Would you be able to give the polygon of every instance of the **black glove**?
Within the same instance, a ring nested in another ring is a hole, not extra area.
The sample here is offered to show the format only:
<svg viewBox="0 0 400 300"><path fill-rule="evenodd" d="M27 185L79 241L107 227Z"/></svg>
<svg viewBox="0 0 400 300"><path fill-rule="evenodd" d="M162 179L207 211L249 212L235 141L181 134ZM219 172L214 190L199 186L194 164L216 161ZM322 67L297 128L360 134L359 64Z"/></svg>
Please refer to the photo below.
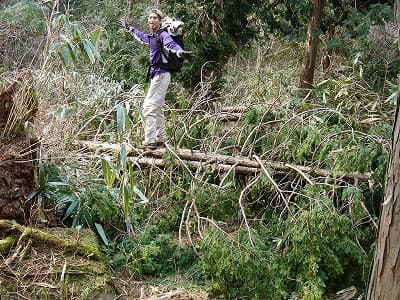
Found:
<svg viewBox="0 0 400 300"><path fill-rule="evenodd" d="M182 50L183 51L178 51L177 54L178 57L186 59L193 59L195 57L194 53L190 51L186 51Z"/></svg>
<svg viewBox="0 0 400 300"><path fill-rule="evenodd" d="M130 25L131 26L127 21L125 18L122 18L120 21L120 26L125 29L128 30L129 30Z"/></svg>

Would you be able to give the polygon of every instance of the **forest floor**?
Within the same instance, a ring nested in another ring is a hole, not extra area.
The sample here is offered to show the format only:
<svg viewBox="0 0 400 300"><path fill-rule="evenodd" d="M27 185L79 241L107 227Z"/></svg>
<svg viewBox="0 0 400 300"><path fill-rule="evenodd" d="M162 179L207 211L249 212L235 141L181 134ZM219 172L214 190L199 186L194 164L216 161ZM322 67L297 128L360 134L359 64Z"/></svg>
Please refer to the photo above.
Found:
<svg viewBox="0 0 400 300"><path fill-rule="evenodd" d="M30 201L25 201L38 183L34 163L39 144L24 131L24 124L18 124L16 116L16 104L23 96L20 92L21 88L17 80L7 88L0 92L0 240L0 299L21 299L19 298L36 299L52 297L65 297L72 299L210 299L206 292L197 287L190 286L183 278L175 277L167 282L158 282L151 278L144 280L132 274L113 273L102 260L93 258L93 254L81 253L82 249L94 246L98 250L97 242L92 232L73 233L70 228L62 228L55 215L50 216L51 211L44 214L42 209L37 207ZM32 121L35 117L33 112L25 121ZM88 236L92 239L88 242L83 240ZM16 124L12 129L9 124Z"/></svg>

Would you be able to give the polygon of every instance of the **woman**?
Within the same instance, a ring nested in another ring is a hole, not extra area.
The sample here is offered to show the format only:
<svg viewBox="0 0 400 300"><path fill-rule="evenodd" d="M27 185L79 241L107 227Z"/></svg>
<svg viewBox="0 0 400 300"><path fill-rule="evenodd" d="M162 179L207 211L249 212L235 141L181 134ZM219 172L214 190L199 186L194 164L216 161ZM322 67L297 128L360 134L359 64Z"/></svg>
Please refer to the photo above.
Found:
<svg viewBox="0 0 400 300"><path fill-rule="evenodd" d="M163 147L166 141L165 124L165 118L163 110L163 106L165 102L165 98L171 78L171 73L162 65L167 63L166 58L161 47L168 53L175 53L179 57L191 57L193 52L185 51L172 39L167 30L162 30L161 25L163 17L163 13L157 9L151 9L148 18L149 33L144 33L132 26L124 19L121 20L121 26L126 29L140 42L149 46L149 52L150 66L149 73L150 85L143 106L143 112L145 124L145 137L142 144L144 147L154 149L159 147Z"/></svg>

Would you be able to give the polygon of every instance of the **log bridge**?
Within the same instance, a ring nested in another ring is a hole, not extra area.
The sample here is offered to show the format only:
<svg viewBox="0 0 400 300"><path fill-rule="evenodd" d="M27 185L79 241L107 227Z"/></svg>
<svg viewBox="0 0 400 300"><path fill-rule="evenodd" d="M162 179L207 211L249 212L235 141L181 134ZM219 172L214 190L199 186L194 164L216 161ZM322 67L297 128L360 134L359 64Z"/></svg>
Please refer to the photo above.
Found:
<svg viewBox="0 0 400 300"><path fill-rule="evenodd" d="M296 172L306 179L309 183L313 184L310 176L316 180L354 182L352 183L367 182L371 187L372 181L372 173L361 174L354 172L350 173L334 172L333 171L275 161L266 161L261 159L255 155L251 158L240 156L233 156L201 152L197 150L185 149L173 149L169 144L164 148L150 150L139 148L126 144L126 151L128 154L128 160L141 167L155 167L164 168L169 162L162 158L167 152L177 159L178 163L193 170L202 170L208 168L214 171L224 173L233 171L237 173L250 175L256 173L263 172L269 177L275 174L286 174L290 172ZM78 141L76 146L99 152L111 152L117 154L121 152L121 145L103 142L89 141Z"/></svg>

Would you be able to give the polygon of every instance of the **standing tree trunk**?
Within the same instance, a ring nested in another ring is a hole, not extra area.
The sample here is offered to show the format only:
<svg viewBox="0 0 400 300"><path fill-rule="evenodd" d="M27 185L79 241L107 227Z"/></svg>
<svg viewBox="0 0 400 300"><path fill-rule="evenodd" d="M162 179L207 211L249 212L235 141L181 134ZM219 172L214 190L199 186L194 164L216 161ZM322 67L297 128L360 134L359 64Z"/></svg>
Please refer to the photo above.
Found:
<svg viewBox="0 0 400 300"><path fill-rule="evenodd" d="M317 52L318 48L320 27L321 20L324 0L312 0L313 12L308 25L306 46L304 60L303 59L302 71L300 79L300 88L304 89L308 89L312 87Z"/></svg>
<svg viewBox="0 0 400 300"><path fill-rule="evenodd" d="M400 299L400 240L399 236L400 228L400 137L400 89L397 98L397 104L392 135L392 140L391 155L388 164L385 195L381 216L379 232L376 244L376 248L373 268L370 279L367 299L370 300ZM395 17L398 29L400 26L400 0L396 0L394 7Z"/></svg>
<svg viewBox="0 0 400 300"><path fill-rule="evenodd" d="M396 24L396 35L398 43L398 55L400 55L400 0L396 0L394 3L394 17Z"/></svg>
<svg viewBox="0 0 400 300"><path fill-rule="evenodd" d="M373 300L400 299L400 240L399 236L400 228L400 139L400 117L399 113L400 103L400 98L398 96L392 140L392 151L388 166L386 185L385 198L382 210L378 238L376 244L376 249L373 268L370 280L367 300Z"/></svg>

